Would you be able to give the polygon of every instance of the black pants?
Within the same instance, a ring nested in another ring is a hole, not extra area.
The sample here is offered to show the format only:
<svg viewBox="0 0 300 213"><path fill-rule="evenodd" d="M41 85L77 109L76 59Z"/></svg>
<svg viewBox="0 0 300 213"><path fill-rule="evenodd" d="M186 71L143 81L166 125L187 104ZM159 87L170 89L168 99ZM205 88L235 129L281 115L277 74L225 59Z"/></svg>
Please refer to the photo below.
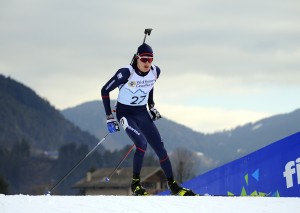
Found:
<svg viewBox="0 0 300 213"><path fill-rule="evenodd" d="M160 161L160 164L167 178L173 177L172 167L166 150L163 143L162 139L156 126L152 120L147 110L146 106L129 106L118 103L117 105L116 112L117 118L121 125L135 145L136 149L133 161L133 174L140 174L143 162L144 155L147 148L148 142L158 157Z"/></svg>

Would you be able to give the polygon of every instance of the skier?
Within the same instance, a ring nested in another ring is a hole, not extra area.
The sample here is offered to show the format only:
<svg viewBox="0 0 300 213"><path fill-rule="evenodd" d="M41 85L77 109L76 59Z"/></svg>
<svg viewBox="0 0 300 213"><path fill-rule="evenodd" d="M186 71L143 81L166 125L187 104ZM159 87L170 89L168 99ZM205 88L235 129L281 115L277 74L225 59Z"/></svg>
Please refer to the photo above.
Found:
<svg viewBox="0 0 300 213"><path fill-rule="evenodd" d="M161 118L160 114L155 107L155 104L153 98L153 88L156 81L160 75L160 69L158 66L152 65L153 59L153 50L148 44L144 43L138 48L132 63L126 67L119 69L115 74L103 87L101 91L102 98L107 118L107 127L109 132L112 133L119 131L119 126L112 113L109 93L113 90L118 87L119 91L116 107L116 115L117 119L131 140L132 140L136 147L133 162L133 177L131 187L133 195L149 195L141 185L140 180L140 173L142 166L144 156L148 142L160 160L160 164L168 180L168 186L172 195L191 196L197 195L192 190L181 187L174 179L171 163L158 130L153 121ZM147 105L148 105L152 118L150 116L147 110Z"/></svg>

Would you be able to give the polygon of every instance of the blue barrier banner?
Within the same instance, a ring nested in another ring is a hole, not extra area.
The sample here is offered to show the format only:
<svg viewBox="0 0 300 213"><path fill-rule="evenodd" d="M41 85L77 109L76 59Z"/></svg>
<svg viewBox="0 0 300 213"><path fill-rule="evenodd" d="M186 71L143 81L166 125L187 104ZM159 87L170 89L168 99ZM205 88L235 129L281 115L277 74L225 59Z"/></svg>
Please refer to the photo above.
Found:
<svg viewBox="0 0 300 213"><path fill-rule="evenodd" d="M238 196L263 196L286 197L300 197L300 132L299 132L290 136L271 144L248 155L217 168L199 176L183 184L184 187L191 188L196 192L202 194L229 196L231 195Z"/></svg>

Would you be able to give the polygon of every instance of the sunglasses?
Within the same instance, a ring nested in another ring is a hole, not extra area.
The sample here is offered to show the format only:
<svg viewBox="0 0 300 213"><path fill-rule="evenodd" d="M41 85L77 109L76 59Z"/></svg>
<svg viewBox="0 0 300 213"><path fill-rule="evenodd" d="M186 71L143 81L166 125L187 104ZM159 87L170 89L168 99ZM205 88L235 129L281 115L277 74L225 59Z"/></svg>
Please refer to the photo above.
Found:
<svg viewBox="0 0 300 213"><path fill-rule="evenodd" d="M149 62L147 63L152 63L153 59L153 57L144 57L136 56L144 63Z"/></svg>

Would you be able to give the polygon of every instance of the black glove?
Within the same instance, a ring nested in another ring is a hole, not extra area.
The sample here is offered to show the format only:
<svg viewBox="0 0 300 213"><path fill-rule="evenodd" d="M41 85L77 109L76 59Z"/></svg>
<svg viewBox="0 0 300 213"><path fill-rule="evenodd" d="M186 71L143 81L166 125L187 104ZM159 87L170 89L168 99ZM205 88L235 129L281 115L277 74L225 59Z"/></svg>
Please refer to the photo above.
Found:
<svg viewBox="0 0 300 213"><path fill-rule="evenodd" d="M108 115L107 118L107 128L109 132L110 133L114 133L118 131L120 131L119 125L118 124L113 115L111 114L112 115Z"/></svg>
<svg viewBox="0 0 300 213"><path fill-rule="evenodd" d="M161 118L161 115L160 114L154 106L153 104L151 107L150 105L151 109L150 107L150 112L152 116L152 120L157 120Z"/></svg>

